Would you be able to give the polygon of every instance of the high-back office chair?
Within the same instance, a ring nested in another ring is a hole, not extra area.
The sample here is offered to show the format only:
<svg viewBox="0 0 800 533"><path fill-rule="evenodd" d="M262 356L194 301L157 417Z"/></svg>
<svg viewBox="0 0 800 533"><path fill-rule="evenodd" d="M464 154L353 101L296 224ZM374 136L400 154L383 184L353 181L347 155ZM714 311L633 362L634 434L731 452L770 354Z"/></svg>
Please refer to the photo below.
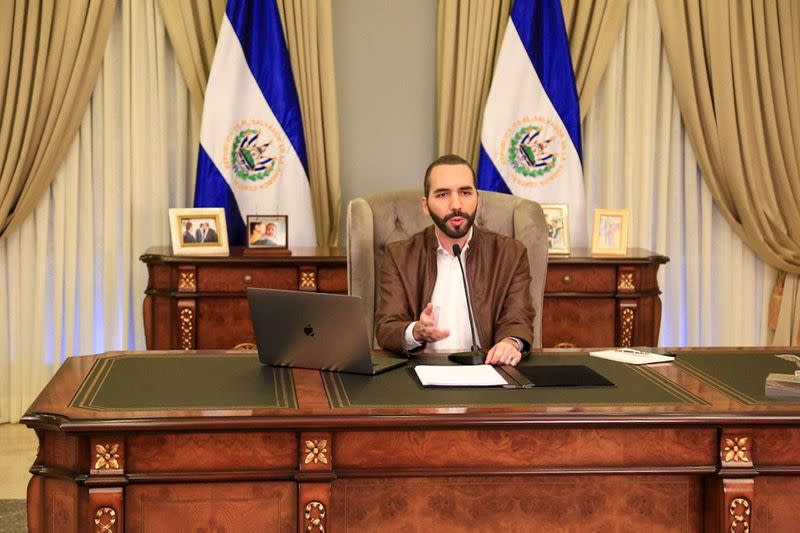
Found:
<svg viewBox="0 0 800 533"><path fill-rule="evenodd" d="M379 303L380 269L386 245L392 242L406 239L433 223L422 210L421 204L422 190L405 190L385 193L350 201L347 214L347 253L349 294L360 296L365 302L367 327L374 344L374 319ZM535 314L532 348L541 347L542 339L541 330L543 297L547 263L547 233L543 211L538 203L513 196L494 192L480 191L476 225L520 240L527 248L532 278L530 292Z"/></svg>

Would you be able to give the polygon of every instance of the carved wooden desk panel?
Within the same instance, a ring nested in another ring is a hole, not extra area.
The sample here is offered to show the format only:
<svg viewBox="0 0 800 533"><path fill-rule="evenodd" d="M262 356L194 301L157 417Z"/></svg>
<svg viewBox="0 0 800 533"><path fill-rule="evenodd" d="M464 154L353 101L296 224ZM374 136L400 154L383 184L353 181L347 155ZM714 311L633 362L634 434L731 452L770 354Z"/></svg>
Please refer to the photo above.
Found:
<svg viewBox="0 0 800 533"><path fill-rule="evenodd" d="M147 265L149 276L143 310L147 349L231 349L243 344L253 344L254 340L246 294L247 287L253 287L333 293L347 293L346 261L343 249L327 247L307 248L292 248L292 255L245 255L242 248L232 247L230 257L192 257L171 255L169 247L153 247L139 258Z"/></svg>
<svg viewBox="0 0 800 533"><path fill-rule="evenodd" d="M795 531L800 493L800 405L744 405L671 363L652 367L661 377L702 401L676 405L500 405L477 407L434 407L332 408L319 371L292 370L296 402L287 408L148 410L85 409L72 406L97 357L70 357L21 420L39 434L40 446L28 492L28 519L32 532L220 530L233 531L526 531L530 530ZM188 352L188 359L214 355Z"/></svg>
<svg viewBox="0 0 800 533"><path fill-rule="evenodd" d="M242 249L232 249L231 257L217 258L178 257L170 255L168 247L150 248L140 259L148 265L149 279L143 308L147 349L231 349L240 344L254 342L245 293L248 286L338 293L347 293L346 257L342 248L295 249L293 256L242 256ZM658 344L661 312L660 292L656 277L659 265L667 262L668 258L640 249L631 249L628 255L620 258L591 258L585 250L576 249L573 255L566 257L550 256L545 291L542 332L544 347L607 346L654 346Z"/></svg>

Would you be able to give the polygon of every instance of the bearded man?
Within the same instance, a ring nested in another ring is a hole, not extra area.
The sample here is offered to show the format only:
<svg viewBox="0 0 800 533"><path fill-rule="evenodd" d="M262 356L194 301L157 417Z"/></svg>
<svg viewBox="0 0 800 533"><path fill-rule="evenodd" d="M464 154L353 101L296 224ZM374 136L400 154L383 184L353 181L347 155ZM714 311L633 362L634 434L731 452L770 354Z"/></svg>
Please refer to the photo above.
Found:
<svg viewBox="0 0 800 533"><path fill-rule="evenodd" d="M474 225L478 202L475 173L467 161L456 155L444 155L432 162L425 173L422 209L435 223L405 241L391 243L387 246L381 270L380 303L376 318L376 337L381 347L394 352L411 354L421 351L463 351L471 348L470 312L474 320L478 345L486 352L486 364L516 365L532 345L534 313L529 290L531 280L526 248L521 242ZM470 306L468 306L459 262L465 268ZM461 254L454 253L454 244L460 248Z"/></svg>

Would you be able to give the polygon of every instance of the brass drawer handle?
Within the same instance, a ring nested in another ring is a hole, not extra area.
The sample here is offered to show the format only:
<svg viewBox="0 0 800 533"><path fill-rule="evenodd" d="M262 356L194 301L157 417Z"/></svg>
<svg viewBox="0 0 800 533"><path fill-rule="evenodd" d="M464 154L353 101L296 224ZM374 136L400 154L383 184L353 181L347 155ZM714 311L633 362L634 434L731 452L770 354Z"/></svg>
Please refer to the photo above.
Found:
<svg viewBox="0 0 800 533"><path fill-rule="evenodd" d="M252 276L248 274L243 276L243 280L245 284L250 284L252 281Z"/></svg>
<svg viewBox="0 0 800 533"><path fill-rule="evenodd" d="M567 275L564 275L562 279L563 283L568 284L572 282L571 277L568 273Z"/></svg>
<svg viewBox="0 0 800 533"><path fill-rule="evenodd" d="M554 348L575 348L576 346L575 344L567 342L562 342L555 345Z"/></svg>
<svg viewBox="0 0 800 533"><path fill-rule="evenodd" d="M246 343L241 343L236 345L233 349L234 350L240 351L247 350L255 350L257 349L256 344L248 342L244 342Z"/></svg>

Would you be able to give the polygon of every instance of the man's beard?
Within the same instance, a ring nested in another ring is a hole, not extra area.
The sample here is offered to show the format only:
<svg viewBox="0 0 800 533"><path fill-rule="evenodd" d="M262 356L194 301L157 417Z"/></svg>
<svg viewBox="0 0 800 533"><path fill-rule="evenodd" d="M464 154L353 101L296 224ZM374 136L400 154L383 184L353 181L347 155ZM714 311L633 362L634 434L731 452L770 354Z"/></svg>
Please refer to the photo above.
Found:
<svg viewBox="0 0 800 533"><path fill-rule="evenodd" d="M448 237L454 239L459 239L465 236L469 232L473 225L476 213L469 214L462 211L451 212L443 218L438 217L433 211L429 211L431 217L437 227ZM459 230L451 229L447 224L448 221L455 217L461 217L465 219L465 222Z"/></svg>

